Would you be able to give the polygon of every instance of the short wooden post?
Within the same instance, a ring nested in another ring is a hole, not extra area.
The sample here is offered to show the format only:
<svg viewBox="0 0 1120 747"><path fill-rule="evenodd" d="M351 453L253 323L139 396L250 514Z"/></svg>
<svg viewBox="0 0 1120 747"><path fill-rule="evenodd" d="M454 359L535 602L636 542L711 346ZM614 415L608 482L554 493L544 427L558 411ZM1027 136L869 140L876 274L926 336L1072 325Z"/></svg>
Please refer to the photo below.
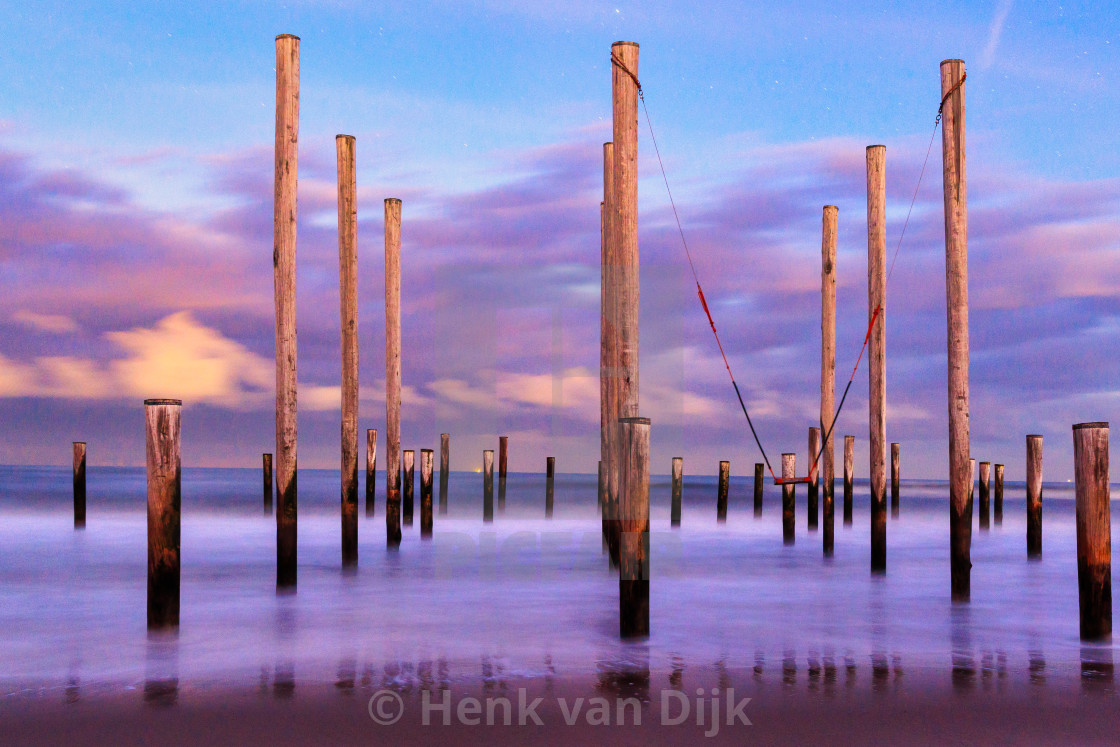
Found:
<svg viewBox="0 0 1120 747"><path fill-rule="evenodd" d="M899 490L900 468L900 444L896 442L891 442L891 512L892 518L898 518L900 513Z"/></svg>
<svg viewBox="0 0 1120 747"><path fill-rule="evenodd" d="M729 486L729 461L720 461L719 466L718 491L717 498L717 521L722 523L726 521Z"/></svg>
<svg viewBox="0 0 1120 747"><path fill-rule="evenodd" d="M421 449L421 472L420 531L422 539L432 537L433 529L433 472L434 452L430 449Z"/></svg>
<svg viewBox="0 0 1120 747"><path fill-rule="evenodd" d="M403 478L402 501L402 517L404 526L412 526L414 515L414 450L404 450L403 455Z"/></svg>
<svg viewBox="0 0 1120 747"><path fill-rule="evenodd" d="M277 534L277 588L294 588L297 580L297 356L296 307L296 227L299 93L299 37L285 34L276 37L276 88L274 174L274 290L276 325L276 436Z"/></svg>
<svg viewBox="0 0 1120 747"><path fill-rule="evenodd" d="M885 145L873 145L866 148L868 268L868 316L870 328L870 342L868 352L869 390L869 411L871 566L872 572L886 572L886 424L885 420L886 394L885 328L886 324L885 294L886 290L886 242Z"/></svg>
<svg viewBox="0 0 1120 747"><path fill-rule="evenodd" d="M989 529L990 501L990 462L979 462L979 529L984 530Z"/></svg>
<svg viewBox="0 0 1120 747"><path fill-rule="evenodd" d="M449 470L449 433L441 433L440 458L440 477L439 500L439 513L443 515L448 513L448 492Z"/></svg>
<svg viewBox="0 0 1120 747"><path fill-rule="evenodd" d="M753 493L754 499L754 518L762 517L764 484L764 463L755 463L754 468L754 489Z"/></svg>
<svg viewBox="0 0 1120 747"><path fill-rule="evenodd" d="M179 624L180 598L180 528L181 482L180 439L181 399L150 399L145 401L147 486L148 557L147 629L177 628Z"/></svg>
<svg viewBox="0 0 1120 747"><path fill-rule="evenodd" d="M273 504L273 456L270 452L262 454L263 500L263 509L264 515L271 515Z"/></svg>
<svg viewBox="0 0 1120 747"><path fill-rule="evenodd" d="M483 450L483 518L484 522L489 523L493 521L494 509L494 485L493 476L494 450Z"/></svg>
<svg viewBox="0 0 1120 747"><path fill-rule="evenodd" d="M546 485L545 514L546 518L552 518L553 513L554 495L555 463L555 456L550 456L546 458Z"/></svg>
<svg viewBox="0 0 1120 747"><path fill-rule="evenodd" d="M809 427L808 440L808 446L809 482L807 487L808 509L807 527L810 532L818 529L819 466L816 459L820 453L821 431L819 427Z"/></svg>
<svg viewBox="0 0 1120 747"><path fill-rule="evenodd" d="M822 262L821 277L822 299L821 326L821 379L820 424L827 431L821 459L823 523L823 549L826 557L832 555L834 531L834 486L835 480L834 447L835 434L831 432L834 418L835 378L836 255L836 246L838 207L826 204L822 211Z"/></svg>
<svg viewBox="0 0 1120 747"><path fill-rule="evenodd" d="M795 541L795 485L792 480L796 477L796 455L792 453L782 453L782 479L791 481L782 484L783 536L783 544L792 545Z"/></svg>
<svg viewBox="0 0 1120 747"><path fill-rule="evenodd" d="M672 457L672 480L671 503L671 526L675 527L680 526L681 520L681 507L683 487L683 457Z"/></svg>
<svg viewBox="0 0 1120 747"><path fill-rule="evenodd" d="M74 522L75 529L84 528L86 523L86 462L87 444L83 442L72 442Z"/></svg>
<svg viewBox="0 0 1120 747"><path fill-rule="evenodd" d="M1106 640L1110 638L1112 625L1111 585L1111 542L1108 438L1109 432L1108 422L1080 423L1073 426L1075 473L1077 555L1080 610L1080 635L1082 640Z"/></svg>
<svg viewBox="0 0 1120 747"><path fill-rule="evenodd" d="M341 555L343 566L355 566L358 562L358 359L356 208L355 137L347 135L336 135L338 237L340 297L341 350Z"/></svg>
<svg viewBox="0 0 1120 747"><path fill-rule="evenodd" d="M400 259L401 201L395 197L384 200L384 217L386 349L386 519L387 547L392 548L399 547L401 540L401 486L400 471L401 447L400 419L401 397L401 338L400 315Z"/></svg>
<svg viewBox="0 0 1120 747"><path fill-rule="evenodd" d="M366 447L367 445L366 463L365 516L371 519L375 514L375 499L377 448L377 429L367 429Z"/></svg>
<svg viewBox="0 0 1120 747"><path fill-rule="evenodd" d="M1002 526L1003 500L1003 488L1004 468L1004 464L994 464L994 489L993 512L993 519L996 526Z"/></svg>
<svg viewBox="0 0 1120 747"><path fill-rule="evenodd" d="M499 436L499 443L498 472L498 491L497 508L499 513L503 513L505 509L506 481L508 453L507 455L508 443L508 436Z"/></svg>
<svg viewBox="0 0 1120 747"><path fill-rule="evenodd" d="M965 140L964 61L957 59L943 60L940 65L940 88L942 95L942 132L947 336L951 560L951 594L954 601L968 601L970 593L972 510L970 487L969 378L968 268L967 257L967 198Z"/></svg>
<svg viewBox="0 0 1120 747"><path fill-rule="evenodd" d="M1032 434L1026 437L1026 498L1027 520L1026 538L1028 558L1037 559L1042 557L1042 518L1043 472L1042 468L1043 450L1043 435Z"/></svg>
<svg viewBox="0 0 1120 747"><path fill-rule="evenodd" d="M850 526L853 522L854 454L854 448L855 436L846 434L844 442L844 477L843 488L844 492L843 519L843 525Z"/></svg>
<svg viewBox="0 0 1120 747"><path fill-rule="evenodd" d="M620 635L624 638L644 637L649 635L649 588L650 578L649 551L649 444L650 422L649 418L629 417L619 419L617 443L620 447L620 572L619 592L620 604Z"/></svg>

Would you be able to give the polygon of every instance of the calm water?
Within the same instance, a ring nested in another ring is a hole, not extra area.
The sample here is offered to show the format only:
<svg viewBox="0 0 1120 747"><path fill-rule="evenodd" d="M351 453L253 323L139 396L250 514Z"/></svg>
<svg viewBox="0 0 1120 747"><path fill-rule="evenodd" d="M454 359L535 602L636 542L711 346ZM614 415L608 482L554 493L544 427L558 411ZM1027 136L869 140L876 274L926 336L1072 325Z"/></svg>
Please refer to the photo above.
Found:
<svg viewBox="0 0 1120 747"><path fill-rule="evenodd" d="M275 518L261 514L260 470L187 469L182 479L182 625L177 639L148 638L145 628L146 570L145 478L143 469L91 468L86 529L74 531L69 468L0 468L0 685L5 693L72 686L119 691L165 675L202 687L292 681L466 679L587 675L636 662L656 671L691 666L748 670L831 662L836 665L944 677L1006 677L1055 684L1079 680L1084 661L1112 663L1112 646L1082 647L1079 641L1072 485L1047 483L1044 494L1044 559L1026 560L1024 486L1007 483L1002 524L980 532L974 515L972 603L950 605L947 488L944 483L904 481L901 518L888 520L888 575L870 575L867 483L857 483L853 526L843 527L838 485L834 559L822 559L820 531L807 532L805 489L799 486L796 546L782 545L779 490L768 485L762 519L753 518L751 479L732 479L728 521L715 522L716 477L686 477L682 528L669 528L669 479L652 480L652 637L641 645L617 640L617 577L611 574L602 551L594 476L558 475L553 520L544 520L544 475L511 474L505 512L482 524L482 475L458 472L451 476L448 516L435 515L435 538L419 539L419 510L397 553L385 551L383 472L379 472L376 517L360 519L360 567L355 575L340 572L337 472L300 470L299 593L286 597L275 594Z"/></svg>

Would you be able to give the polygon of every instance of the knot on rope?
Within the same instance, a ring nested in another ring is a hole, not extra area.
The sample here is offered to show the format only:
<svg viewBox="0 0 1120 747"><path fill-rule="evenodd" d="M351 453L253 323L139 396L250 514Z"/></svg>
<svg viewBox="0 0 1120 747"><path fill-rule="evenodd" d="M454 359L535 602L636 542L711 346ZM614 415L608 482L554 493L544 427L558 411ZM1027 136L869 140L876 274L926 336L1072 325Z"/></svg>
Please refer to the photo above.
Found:
<svg viewBox="0 0 1120 747"><path fill-rule="evenodd" d="M611 56L612 63L616 66L632 79L637 89L637 94L644 100L643 90L638 78L621 60L612 49Z"/></svg>

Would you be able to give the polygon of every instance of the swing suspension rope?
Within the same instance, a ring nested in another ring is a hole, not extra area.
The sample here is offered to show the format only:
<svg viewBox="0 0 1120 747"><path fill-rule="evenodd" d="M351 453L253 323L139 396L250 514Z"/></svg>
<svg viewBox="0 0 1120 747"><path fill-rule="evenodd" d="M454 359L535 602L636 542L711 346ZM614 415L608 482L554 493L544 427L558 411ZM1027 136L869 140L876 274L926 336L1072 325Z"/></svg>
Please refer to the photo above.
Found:
<svg viewBox="0 0 1120 747"><path fill-rule="evenodd" d="M610 61L634 82L647 124L674 217L701 305L706 315L722 358L750 430L775 484L809 483L812 478L781 478L776 475L752 421L731 369L698 277L669 184L666 171L652 126L642 87L636 75L628 69L619 57L612 51ZM943 97L940 103L925 156L904 224L893 254L886 281L889 285L932 150L933 143L942 118L944 107L951 95L963 85L967 77L966 72L961 78ZM813 459L809 474L814 474L846 400L875 325L882 311L881 303L873 310L862 345L838 406L827 429L820 423L822 432L821 447Z"/></svg>

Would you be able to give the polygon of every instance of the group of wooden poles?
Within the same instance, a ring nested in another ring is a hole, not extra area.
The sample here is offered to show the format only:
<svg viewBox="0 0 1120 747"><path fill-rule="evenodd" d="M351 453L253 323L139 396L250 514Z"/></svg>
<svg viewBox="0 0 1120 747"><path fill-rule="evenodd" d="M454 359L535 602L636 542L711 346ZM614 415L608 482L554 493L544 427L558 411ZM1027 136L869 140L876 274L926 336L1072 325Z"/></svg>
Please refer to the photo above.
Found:
<svg viewBox="0 0 1120 747"><path fill-rule="evenodd" d="M619 574L620 632L623 637L649 635L649 419L638 415L638 205L637 200L638 44L622 41L611 47L613 140L603 145L603 199L601 203L600 447L599 488L604 543ZM282 34L276 38L276 107L273 259L276 320L276 459L277 589L295 590L297 563L295 251L300 38ZM969 449L967 250L963 60L941 62L948 349L951 587L953 601L969 600L973 469ZM341 134L336 137L342 370L341 512L343 566L357 563L358 463L358 397L355 139ZM869 407L872 572L886 572L885 302L886 298L885 145L867 147ZM158 627L178 623L179 485L179 400L146 400L149 546L149 624ZM1082 636L1096 639L1111 632L1107 422L1074 425L1077 503L1077 536ZM384 202L386 381L386 538L390 549L401 544L401 462L400 199L390 198ZM818 480L823 477L824 553L832 554L834 465L831 425L834 421L836 206L824 206L822 228L822 335L820 428L810 429L810 517L815 524ZM1028 553L1041 553L1041 436L1028 436ZM782 454L783 533L792 541L795 455ZM431 535L432 450L421 449L421 534ZM84 521L85 444L75 444L75 521ZM484 451L484 520L493 519L493 450ZM403 451L405 522L412 520L413 451ZM367 432L367 513L372 510L377 431ZM844 522L851 521L851 466L854 437L845 437ZM441 510L446 509L448 434L441 436ZM681 460L674 459L672 522L679 522ZM898 444L891 444L892 506L898 507ZM725 516L729 464L722 462L717 512ZM504 501L506 438L500 438L499 507ZM980 470L982 527L987 520L987 462ZM755 507L760 511L763 464L755 465ZM996 516L1001 517L1002 468L996 465ZM547 513L551 513L553 459L549 457ZM266 453L263 464L270 483L273 459Z"/></svg>

